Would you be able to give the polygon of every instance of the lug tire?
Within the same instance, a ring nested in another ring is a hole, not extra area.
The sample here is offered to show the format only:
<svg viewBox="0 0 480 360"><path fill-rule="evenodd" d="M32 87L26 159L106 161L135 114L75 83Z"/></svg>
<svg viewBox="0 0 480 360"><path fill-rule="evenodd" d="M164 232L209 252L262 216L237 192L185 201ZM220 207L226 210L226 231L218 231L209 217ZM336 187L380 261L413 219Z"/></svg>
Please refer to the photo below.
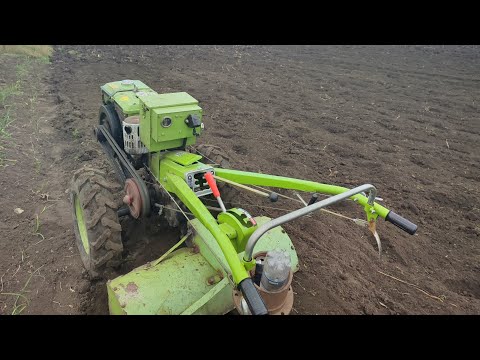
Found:
<svg viewBox="0 0 480 360"><path fill-rule="evenodd" d="M74 173L71 185L70 198L72 206L76 242L84 266L92 278L105 277L107 269L113 268L121 264L123 247L121 239L121 227L117 214L118 205L115 201L114 194L120 190L120 186L105 179L105 173L99 170L90 168L82 168ZM81 230L84 223L86 231L86 238L82 241ZM84 244L85 239L88 242L88 252ZM81 222L79 213L83 219ZM81 210L75 207L79 206Z"/></svg>

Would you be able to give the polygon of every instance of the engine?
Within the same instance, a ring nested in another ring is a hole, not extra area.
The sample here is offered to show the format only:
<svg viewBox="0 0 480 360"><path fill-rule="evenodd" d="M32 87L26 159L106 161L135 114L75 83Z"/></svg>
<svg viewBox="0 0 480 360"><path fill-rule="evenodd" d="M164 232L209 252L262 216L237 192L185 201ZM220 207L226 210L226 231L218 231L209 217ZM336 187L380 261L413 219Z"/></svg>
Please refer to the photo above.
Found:
<svg viewBox="0 0 480 360"><path fill-rule="evenodd" d="M105 84L101 87L103 102L107 104L113 104L122 127L124 151L132 155L137 155L165 150L182 149L196 143L196 138L201 132L203 128L202 117L202 110L198 105L198 101L185 92L159 94L140 81L136 80L124 80Z"/></svg>

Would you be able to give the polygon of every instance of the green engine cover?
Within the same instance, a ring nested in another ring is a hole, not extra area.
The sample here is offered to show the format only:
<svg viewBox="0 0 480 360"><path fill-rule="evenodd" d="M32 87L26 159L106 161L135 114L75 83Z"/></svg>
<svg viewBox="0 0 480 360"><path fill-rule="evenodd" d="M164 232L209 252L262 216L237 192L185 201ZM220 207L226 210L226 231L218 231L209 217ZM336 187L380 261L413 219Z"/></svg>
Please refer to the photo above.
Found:
<svg viewBox="0 0 480 360"><path fill-rule="evenodd" d="M102 86L101 86L103 101L105 104L109 103L113 103L122 120L126 117L139 114L140 110L140 102L137 95L146 92L150 92L157 93L139 80L123 80L108 83Z"/></svg>
<svg viewBox="0 0 480 360"><path fill-rule="evenodd" d="M113 97L116 93L120 92L129 91L140 91L153 90L142 82L138 80L122 80L108 83L102 86L101 87L102 92L109 97Z"/></svg>
<svg viewBox="0 0 480 360"><path fill-rule="evenodd" d="M193 128L187 126L186 120L189 115L196 115L201 120L202 114L202 110L198 105L198 101L185 92L161 94L151 92L137 93L140 103L140 139L151 152L177 148L186 145L190 145L196 143L196 138ZM200 134L201 128L196 126L195 130L197 134Z"/></svg>
<svg viewBox="0 0 480 360"><path fill-rule="evenodd" d="M146 89L138 92L130 91L126 91L118 92L112 96L116 107L120 110L124 118L130 116L134 115L138 115L140 111L140 101L137 95L145 92L156 93L156 92L150 89Z"/></svg>
<svg viewBox="0 0 480 360"><path fill-rule="evenodd" d="M150 152L179 148L183 146L195 144L197 135L201 134L201 126L192 128L187 125L186 120L189 115L198 117L201 125L202 110L198 105L198 101L185 92L159 94L139 80L124 80L107 83L101 87L104 104L113 103L121 120L129 116L140 115L140 139Z"/></svg>

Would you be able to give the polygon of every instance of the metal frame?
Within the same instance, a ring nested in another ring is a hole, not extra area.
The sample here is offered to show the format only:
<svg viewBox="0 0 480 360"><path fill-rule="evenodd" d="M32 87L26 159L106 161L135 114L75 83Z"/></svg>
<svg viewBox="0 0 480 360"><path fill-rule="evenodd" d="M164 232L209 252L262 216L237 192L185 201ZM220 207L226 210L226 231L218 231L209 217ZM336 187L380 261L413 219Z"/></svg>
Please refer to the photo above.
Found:
<svg viewBox="0 0 480 360"><path fill-rule="evenodd" d="M309 192L316 192L329 195L338 195L350 190L349 188L293 178L272 175L218 168L216 168L216 175L245 185L254 185L272 187ZM388 214L391 211L377 203L373 203L371 206L377 215L384 219ZM360 194L356 194L350 198L364 207L369 205L367 197Z"/></svg>
<svg viewBox="0 0 480 360"><path fill-rule="evenodd" d="M259 227L250 237L245 248L244 261L248 262L252 261L253 251L254 248L261 236L271 229L320 209L329 205L331 205L345 199L364 191L370 190L370 194L368 200L368 202L371 206L376 196L376 188L372 185L366 184L345 192L323 200L319 202L291 212L270 221Z"/></svg>
<svg viewBox="0 0 480 360"><path fill-rule="evenodd" d="M179 197L189 210L212 234L221 248L232 273L233 279L236 284L249 277L248 272L253 266L252 254L255 244L264 233L272 228L344 199L350 198L364 207L369 221L375 221L378 216L384 218L388 215L389 210L374 202L376 195L376 190L374 186L368 184L352 189L309 181L286 177L233 170L215 168L215 172L218 176L246 185L261 185L265 186L336 195L273 220L268 224L262 226L254 232L247 244L244 258L240 259L231 241L223 231L216 220L178 172L174 173L169 171L163 172L162 181L172 193ZM359 194L366 191L370 191L369 197ZM169 163L162 159L158 167L162 169L162 162Z"/></svg>

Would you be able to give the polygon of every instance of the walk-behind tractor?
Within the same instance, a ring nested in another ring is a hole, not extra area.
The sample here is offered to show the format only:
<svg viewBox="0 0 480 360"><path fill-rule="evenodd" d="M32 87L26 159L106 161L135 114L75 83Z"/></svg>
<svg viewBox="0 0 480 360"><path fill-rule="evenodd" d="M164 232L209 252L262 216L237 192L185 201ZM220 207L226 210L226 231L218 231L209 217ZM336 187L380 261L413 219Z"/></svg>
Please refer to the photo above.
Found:
<svg viewBox="0 0 480 360"><path fill-rule="evenodd" d="M413 235L418 226L378 204L375 187L367 184L352 189L292 178L230 169L227 160L216 146L196 145L196 139L203 132L202 111L196 99L184 92L159 94L140 81L122 80L101 85L102 97L98 125L93 132L110 160L123 188L123 192L119 191L118 185L106 179L103 172L90 168L77 170L72 180L71 197L77 243L83 263L92 278L105 276L106 269L121 266L123 247L119 218L126 217L147 221L159 221L158 215L171 226L179 228L180 241L159 258L107 282L109 308L110 314L225 314L233 311L242 314L289 314L293 305L292 277L299 267L294 245L281 225L317 210L332 212L322 208L346 199L352 200L364 208L367 220L353 219L356 223L368 226L377 240L380 253L381 249L375 225L379 216ZM227 208L221 198L240 190L250 191L273 202L281 198L296 199L282 190L272 191L265 188L294 190L301 207L275 219L264 216L252 216L249 211L239 207ZM307 192L311 198L307 203L297 192Z"/></svg>

